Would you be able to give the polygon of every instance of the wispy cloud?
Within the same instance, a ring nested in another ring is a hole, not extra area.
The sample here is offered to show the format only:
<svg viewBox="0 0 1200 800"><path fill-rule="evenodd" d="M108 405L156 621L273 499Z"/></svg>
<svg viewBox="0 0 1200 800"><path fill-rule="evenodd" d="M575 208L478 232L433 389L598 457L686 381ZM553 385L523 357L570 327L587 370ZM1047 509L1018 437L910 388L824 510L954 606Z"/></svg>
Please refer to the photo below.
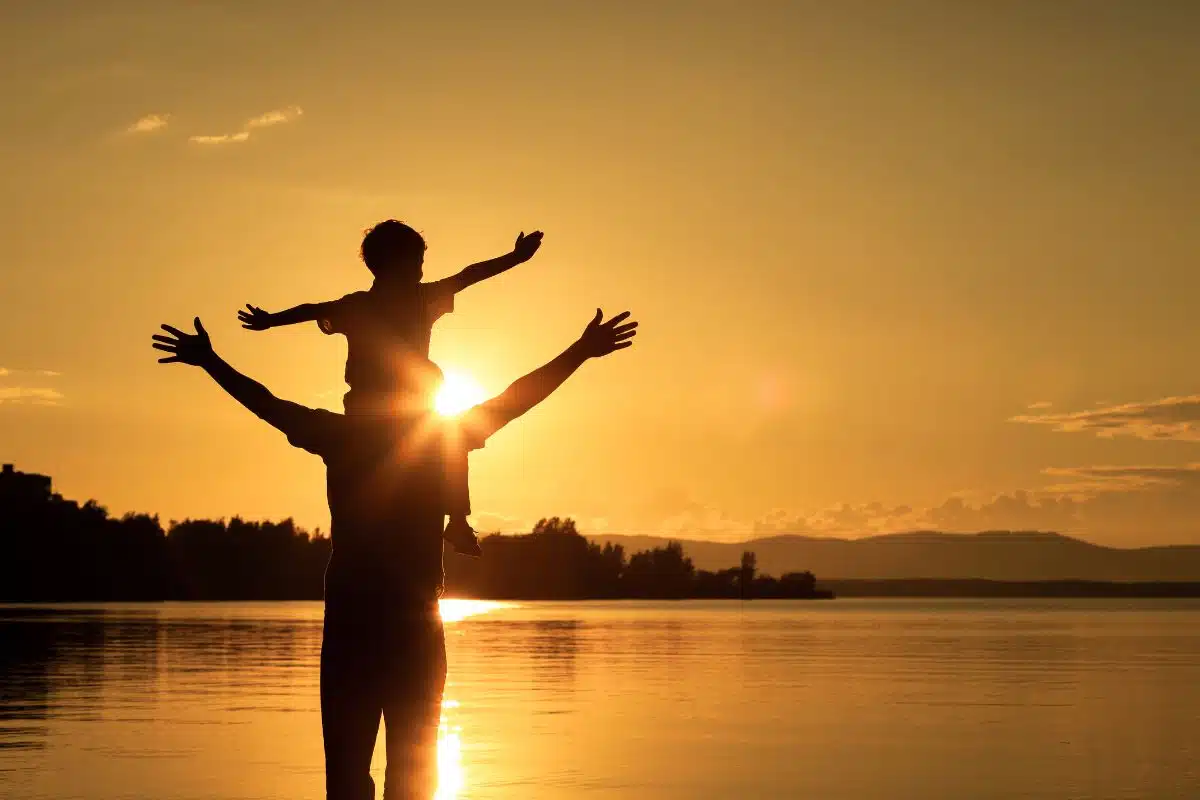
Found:
<svg viewBox="0 0 1200 800"><path fill-rule="evenodd" d="M272 126L293 121L298 118L303 114L303 110L298 106L290 106L286 108L271 110L246 122L246 128L249 129Z"/></svg>
<svg viewBox="0 0 1200 800"><path fill-rule="evenodd" d="M190 142L201 145L220 145L246 142L250 138L251 130L273 126L290 122L295 120L303 114L303 110L298 106L291 106L286 108L272 110L248 120L242 130L235 133L215 135L194 135L189 137Z"/></svg>
<svg viewBox="0 0 1200 800"><path fill-rule="evenodd" d="M1044 469L1043 474L1064 480L1064 482L1047 487L1044 491L1048 493L1085 498L1111 492L1138 492L1156 489L1178 487L1188 483L1200 486L1200 464L1193 463L1182 465L1088 466L1063 468L1053 467Z"/></svg>
<svg viewBox="0 0 1200 800"><path fill-rule="evenodd" d="M170 114L150 114L139 119L126 129L126 133L131 134L142 134L149 133L160 130L168 126Z"/></svg>
<svg viewBox="0 0 1200 800"><path fill-rule="evenodd" d="M250 134L246 131L242 131L234 134L208 135L196 135L189 137L189 141L196 144L205 145L217 145L243 142L247 140Z"/></svg>
<svg viewBox="0 0 1200 800"><path fill-rule="evenodd" d="M1035 410L1046 409L1052 407L1052 402L1048 401L1038 401L1028 405L1027 408L1029 410Z"/></svg>
<svg viewBox="0 0 1200 800"><path fill-rule="evenodd" d="M62 373L54 370L46 369L15 369L0 367L0 377L14 376L19 375L34 375L40 377L60 377Z"/></svg>
<svg viewBox="0 0 1200 800"><path fill-rule="evenodd" d="M1100 437L1130 436L1148 440L1174 440L1200 442L1200 394L1191 396L1170 397L1150 402L1124 404L1068 413L1029 414L1012 417L1010 421L1050 426L1054 431L1069 432L1090 432Z"/></svg>
<svg viewBox="0 0 1200 800"><path fill-rule="evenodd" d="M0 405L7 404L17 404L26 403L40 405L57 405L64 398L61 393L53 389L42 387L0 387Z"/></svg>

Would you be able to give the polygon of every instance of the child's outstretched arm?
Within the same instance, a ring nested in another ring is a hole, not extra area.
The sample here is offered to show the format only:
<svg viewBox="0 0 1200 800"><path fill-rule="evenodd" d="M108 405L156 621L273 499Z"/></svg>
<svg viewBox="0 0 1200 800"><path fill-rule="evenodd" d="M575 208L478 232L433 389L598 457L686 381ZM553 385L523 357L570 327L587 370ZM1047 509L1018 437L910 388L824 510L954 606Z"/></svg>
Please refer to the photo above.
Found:
<svg viewBox="0 0 1200 800"><path fill-rule="evenodd" d="M434 282L438 286L447 288L454 294L468 287L506 271L517 265L530 260L540 247L543 236L542 231L535 231L527 235L523 231L517 238L512 251L500 257L470 265L451 277Z"/></svg>
<svg viewBox="0 0 1200 800"><path fill-rule="evenodd" d="M271 313L247 303L246 310L239 310L238 317L242 324L243 328L256 331L266 330L270 328L294 324L316 321L327 318L329 314L332 302L302 304L280 312Z"/></svg>

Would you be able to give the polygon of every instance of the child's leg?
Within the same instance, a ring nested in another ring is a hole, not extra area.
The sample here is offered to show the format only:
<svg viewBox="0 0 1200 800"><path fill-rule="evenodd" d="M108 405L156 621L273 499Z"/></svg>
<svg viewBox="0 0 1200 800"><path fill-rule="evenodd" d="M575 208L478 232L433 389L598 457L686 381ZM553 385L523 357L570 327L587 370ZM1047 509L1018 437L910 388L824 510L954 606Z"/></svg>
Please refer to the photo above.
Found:
<svg viewBox="0 0 1200 800"><path fill-rule="evenodd" d="M482 552L476 536L466 519L470 512L470 505L468 475L468 456L466 450L456 450L446 458L446 492L447 504L446 511L450 518L449 523L443 534L444 538L449 541L458 553L478 557Z"/></svg>

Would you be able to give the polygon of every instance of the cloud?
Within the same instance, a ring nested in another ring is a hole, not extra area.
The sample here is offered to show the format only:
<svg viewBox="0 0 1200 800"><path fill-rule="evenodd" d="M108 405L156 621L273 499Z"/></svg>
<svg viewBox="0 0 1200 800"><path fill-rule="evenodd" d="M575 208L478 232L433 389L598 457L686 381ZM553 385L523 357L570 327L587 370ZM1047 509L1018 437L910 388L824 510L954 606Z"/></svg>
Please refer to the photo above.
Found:
<svg viewBox="0 0 1200 800"><path fill-rule="evenodd" d="M632 533L725 541L737 541L777 535L832 536L846 538L921 530L963 533L991 530L1026 530L1051 531L1118 546L1139 546L1167 543L1200 543L1200 463L1177 465L1093 465L1045 468L1038 485L991 494L959 493L927 507L877 502L842 503L824 508L775 510L756 519L734 516L684 497L672 513L664 509L639 518L640 524L611 526L604 530L588 527L586 533Z"/></svg>
<svg viewBox="0 0 1200 800"><path fill-rule="evenodd" d="M486 512L471 515L470 520L474 529L481 535L497 532L512 533L527 531L532 529L532 524L521 518Z"/></svg>
<svg viewBox="0 0 1200 800"><path fill-rule="evenodd" d="M1171 440L1200 442L1200 394L1190 396L1170 397L1150 402L1113 405L1095 409L1068 413L1019 415L1011 418L1013 422L1051 426L1053 430L1063 432L1090 432L1104 438L1128 436L1149 440Z"/></svg>
<svg viewBox="0 0 1200 800"><path fill-rule="evenodd" d="M150 133L165 128L168 124L170 118L170 114L150 114L139 119L126 129L126 133L131 134L139 134Z"/></svg>
<svg viewBox="0 0 1200 800"><path fill-rule="evenodd" d="M200 145L217 145L233 143L238 143L246 141L250 135L248 131L243 131L233 134L209 135L194 135L189 137L188 141Z"/></svg>
<svg viewBox="0 0 1200 800"><path fill-rule="evenodd" d="M1200 463L1177 465L1099 465L1044 469L1043 474L1057 481L1039 489L1005 492L973 505L955 497L926 513L928 527L944 531L965 532L993 529L1052 531L1082 536L1086 539L1127 546L1179 542L1200 543Z"/></svg>
<svg viewBox="0 0 1200 800"><path fill-rule="evenodd" d="M1044 409L1052 407L1053 404L1049 401L1038 401L1028 405L1026 409L1033 410Z"/></svg>
<svg viewBox="0 0 1200 800"><path fill-rule="evenodd" d="M46 369L36 369L32 370L24 369L12 369L0 367L0 377L4 377L20 375L32 375L40 377L61 377L61 373L57 371Z"/></svg>
<svg viewBox="0 0 1200 800"><path fill-rule="evenodd" d="M1010 493L1002 493L977 505L970 504L961 497L951 497L940 505L926 510L922 527L949 532L974 532L986 530L1038 530L1065 533L1076 532L1081 523L1079 506L1082 501L1068 495L1018 490Z"/></svg>
<svg viewBox="0 0 1200 800"><path fill-rule="evenodd" d="M1095 466L1044 469L1043 474L1064 479L1064 482L1045 487L1044 492L1086 499L1093 499L1103 494L1119 492L1125 493L1149 491L1164 489L1171 490L1193 484L1200 488L1200 463L1183 465Z"/></svg>
<svg viewBox="0 0 1200 800"><path fill-rule="evenodd" d="M266 127L293 121L303 114L303 110L297 106L290 106L286 108L272 110L250 120L246 124L247 129Z"/></svg>
<svg viewBox="0 0 1200 800"><path fill-rule="evenodd" d="M765 536L789 533L804 535L854 535L883 533L914 529L922 524L922 514L907 505L891 506L878 502L862 503L845 503L806 513L792 513L782 510L777 510L755 521L750 527L756 536Z"/></svg>
<svg viewBox="0 0 1200 800"><path fill-rule="evenodd" d="M290 106L286 108L271 110L249 120L245 123L244 129L236 133L213 135L194 135L189 137L190 142L201 145L219 145L245 142L250 138L251 130L273 126L293 121L303 115L303 110L298 106Z"/></svg>
<svg viewBox="0 0 1200 800"><path fill-rule="evenodd" d="M61 393L53 389L41 387L0 387L0 405L7 404L57 405L64 397Z"/></svg>

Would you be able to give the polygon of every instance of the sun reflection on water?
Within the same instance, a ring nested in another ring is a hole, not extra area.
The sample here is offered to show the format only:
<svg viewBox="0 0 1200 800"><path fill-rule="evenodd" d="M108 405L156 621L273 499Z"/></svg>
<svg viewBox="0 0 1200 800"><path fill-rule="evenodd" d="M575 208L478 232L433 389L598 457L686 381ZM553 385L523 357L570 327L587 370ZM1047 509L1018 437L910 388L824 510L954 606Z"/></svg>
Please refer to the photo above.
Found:
<svg viewBox="0 0 1200 800"><path fill-rule="evenodd" d="M445 598L439 601L440 614L444 623L453 623L469 617L487 613L498 609L511 607L511 604L499 602L469 599Z"/></svg>
<svg viewBox="0 0 1200 800"><path fill-rule="evenodd" d="M466 785L466 773L462 763L462 754L461 726L451 724L447 717L447 712L459 708L459 701L445 698L442 705L442 714L439 724L437 751L438 786L434 800L456 800ZM510 603L456 598L448 598L439 600L439 611L444 623L451 624L469 617L488 613L499 609L513 607Z"/></svg>
<svg viewBox="0 0 1200 800"><path fill-rule="evenodd" d="M433 800L456 800L466 784L466 776L461 757L461 727L455 726L452 730L443 716L439 729L437 758L438 778L438 787Z"/></svg>

